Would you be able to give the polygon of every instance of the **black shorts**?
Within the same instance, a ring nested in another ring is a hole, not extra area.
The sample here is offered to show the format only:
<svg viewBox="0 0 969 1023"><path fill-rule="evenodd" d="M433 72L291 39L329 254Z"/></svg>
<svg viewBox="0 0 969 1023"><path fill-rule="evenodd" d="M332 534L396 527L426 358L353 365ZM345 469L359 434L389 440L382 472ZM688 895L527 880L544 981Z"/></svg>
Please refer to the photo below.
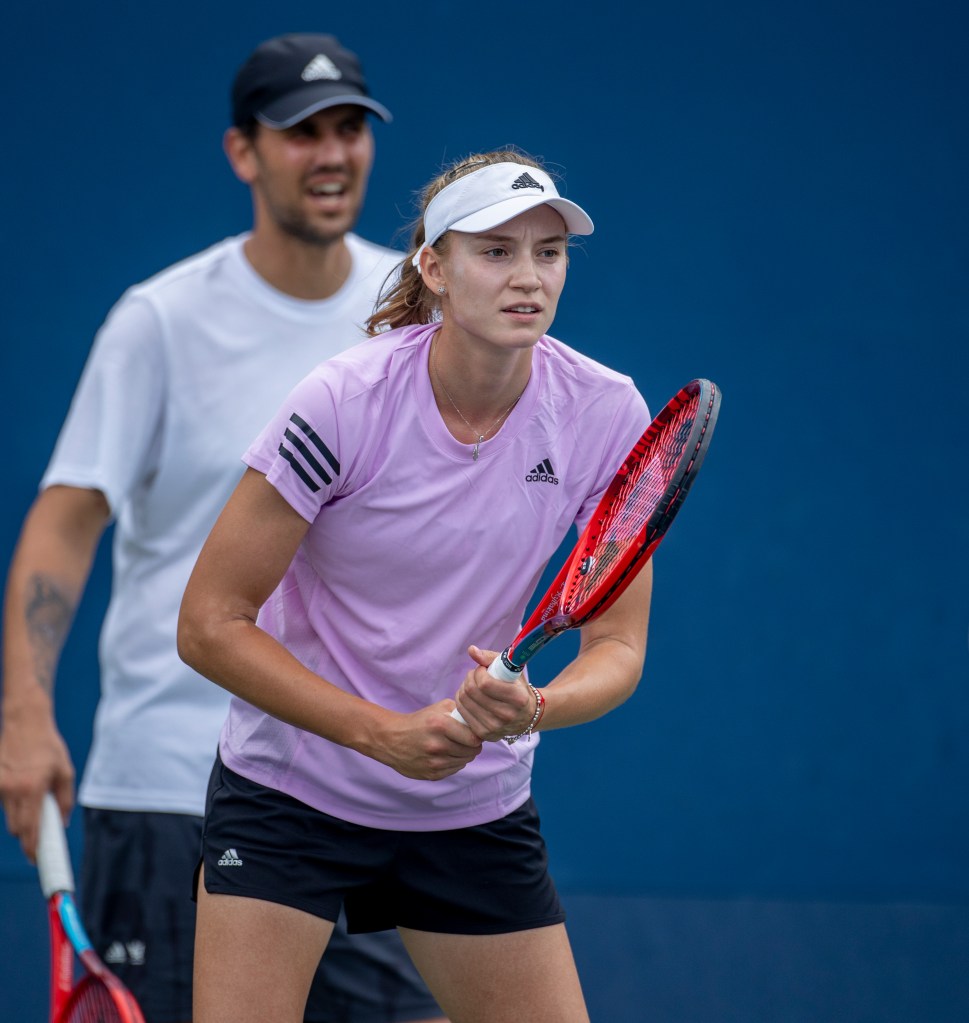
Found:
<svg viewBox="0 0 969 1023"><path fill-rule="evenodd" d="M78 886L79 904L83 921L96 952L132 991L147 1017L155 1023L178 1023L191 1018L191 990L195 919L194 907L187 895L186 879L191 876L200 842L201 820L197 817L173 814L84 809L84 848Z"/></svg>
<svg viewBox="0 0 969 1023"><path fill-rule="evenodd" d="M350 933L376 931L396 927L453 934L500 934L562 923L565 915L547 868L547 856L533 800L500 820L469 828L429 832L394 831L365 827L326 815L287 795L248 780L217 762L210 783L203 840L204 878L207 892L256 898L296 908L332 921L344 906Z"/></svg>
<svg viewBox="0 0 969 1023"><path fill-rule="evenodd" d="M191 888L201 846L202 818L188 815L84 809L84 854L78 889L84 923L96 951L133 991L151 1023L180 1023L191 1018L195 907ZM401 1023L440 1015L440 1010L418 974L395 931L349 937L341 919L315 977L307 1004L306 1023Z"/></svg>

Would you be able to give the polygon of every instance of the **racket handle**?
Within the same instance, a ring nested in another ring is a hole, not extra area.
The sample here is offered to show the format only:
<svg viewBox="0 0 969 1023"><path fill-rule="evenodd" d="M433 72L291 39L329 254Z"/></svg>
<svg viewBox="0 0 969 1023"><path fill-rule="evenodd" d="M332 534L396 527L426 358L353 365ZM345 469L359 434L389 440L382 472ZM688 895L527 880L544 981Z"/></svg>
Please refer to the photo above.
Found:
<svg viewBox="0 0 969 1023"><path fill-rule="evenodd" d="M508 667L504 660L504 654L501 654L494 659L488 667L488 673L494 678L511 683L516 682L521 676L523 669L513 670ZM455 708L451 713L451 716L462 723L466 723L459 711Z"/></svg>
<svg viewBox="0 0 969 1023"><path fill-rule="evenodd" d="M494 678L511 683L519 680L522 676L523 668L514 669L509 667L505 659L505 654L507 651L499 656L488 666L488 673Z"/></svg>
<svg viewBox="0 0 969 1023"><path fill-rule="evenodd" d="M74 892L74 878L70 860L66 836L59 808L53 796L48 792L43 799L37 855L37 863L43 895L48 899L57 892Z"/></svg>

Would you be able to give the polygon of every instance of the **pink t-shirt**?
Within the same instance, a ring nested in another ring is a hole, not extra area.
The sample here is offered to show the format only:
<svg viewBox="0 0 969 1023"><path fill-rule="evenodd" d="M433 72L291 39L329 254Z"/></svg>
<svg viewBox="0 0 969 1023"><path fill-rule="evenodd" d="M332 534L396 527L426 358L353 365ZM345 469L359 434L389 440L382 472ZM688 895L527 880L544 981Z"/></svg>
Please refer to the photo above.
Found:
<svg viewBox="0 0 969 1023"><path fill-rule="evenodd" d="M315 368L298 386L244 456L311 525L289 570L261 611L257 622L313 671L340 688L391 709L410 712L454 694L471 664L467 645L500 650L514 638L544 567L574 523L584 524L626 454L649 423L647 406L631 381L547 336L536 344L528 387L496 436L482 444L478 460L446 430L433 397L426 365L436 325L404 328L373 338ZM231 769L337 817L371 827L404 830L441 830L477 825L506 815L527 800L537 737L516 744L492 743L465 769L442 781L414 781L363 755L282 722L235 698L221 736L221 756ZM532 680L543 684L539 657Z"/></svg>

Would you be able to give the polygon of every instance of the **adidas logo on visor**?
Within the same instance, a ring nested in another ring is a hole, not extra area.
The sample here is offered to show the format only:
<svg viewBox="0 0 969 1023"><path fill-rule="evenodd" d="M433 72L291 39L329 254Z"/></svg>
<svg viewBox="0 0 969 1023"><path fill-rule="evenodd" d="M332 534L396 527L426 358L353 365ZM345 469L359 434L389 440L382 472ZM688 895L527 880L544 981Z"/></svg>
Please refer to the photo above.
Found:
<svg viewBox="0 0 969 1023"><path fill-rule="evenodd" d="M539 205L547 204L560 213L569 234L592 234L593 223L582 208L559 195L554 182L541 168L525 166L515 162L502 162L486 166L461 176L442 187L427 204L423 219L425 234L424 242L411 257L412 266L419 267L422 253L449 230L464 231L472 234L486 232Z"/></svg>
<svg viewBox="0 0 969 1023"><path fill-rule="evenodd" d="M543 192L545 191L545 187L532 177L529 173L525 172L518 177L512 184L512 189L516 190L526 188L536 188Z"/></svg>

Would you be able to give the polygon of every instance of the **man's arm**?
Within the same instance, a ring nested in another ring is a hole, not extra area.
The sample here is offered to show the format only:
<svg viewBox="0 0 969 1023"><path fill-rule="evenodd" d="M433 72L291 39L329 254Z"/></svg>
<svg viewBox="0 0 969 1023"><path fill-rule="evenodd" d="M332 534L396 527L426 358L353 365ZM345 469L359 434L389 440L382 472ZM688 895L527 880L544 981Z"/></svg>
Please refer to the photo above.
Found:
<svg viewBox="0 0 969 1023"><path fill-rule="evenodd" d="M100 538L111 515L107 501L101 491L67 486L53 486L41 492L26 517L9 572L4 607L2 712L0 716L0 793L9 832L17 837L30 860L35 855L42 795L52 790L65 815L73 804L74 770L67 747L58 731L54 713L54 680L58 661L89 574Z"/></svg>

